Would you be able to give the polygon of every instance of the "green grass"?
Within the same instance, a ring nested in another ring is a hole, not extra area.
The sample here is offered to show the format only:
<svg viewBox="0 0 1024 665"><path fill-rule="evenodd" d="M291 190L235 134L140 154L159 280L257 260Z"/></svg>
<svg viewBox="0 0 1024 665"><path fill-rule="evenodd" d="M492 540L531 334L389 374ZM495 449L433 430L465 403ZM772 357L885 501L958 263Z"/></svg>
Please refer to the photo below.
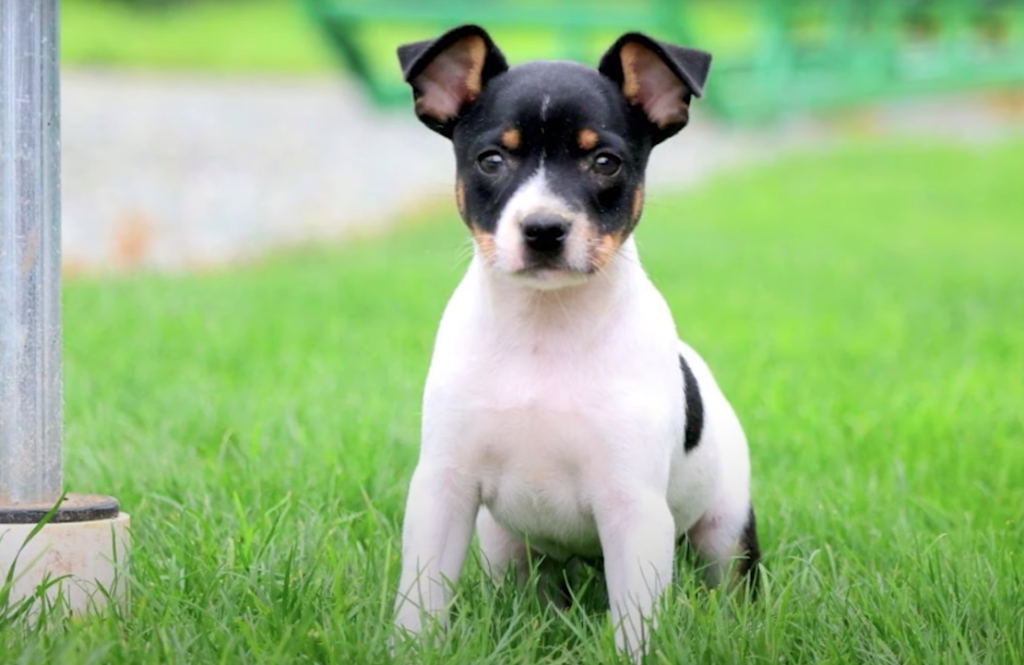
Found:
<svg viewBox="0 0 1024 665"><path fill-rule="evenodd" d="M333 71L337 62L318 29L306 14L299 0L203 1L168 7L139 8L112 0L61 0L61 38L62 62L66 65L106 66L137 68L225 72L298 73Z"/></svg>
<svg viewBox="0 0 1024 665"><path fill-rule="evenodd" d="M672 305L682 335L704 354L739 412L751 439L757 504L768 583L762 602L734 609L684 574L656 639L654 663L1019 663L1024 661L1024 518L1024 302L1022 146L982 148L856 147L718 179L699 193L652 199L638 234L646 265ZM310 251L219 274L73 281L66 286L66 468L70 490L115 493L134 518L131 614L52 623L45 629L2 624L4 663L383 663L399 559L399 531L406 485L416 459L420 393L437 318L462 269L466 235L450 214L407 225L394 234L341 249ZM596 602L563 616L512 590L493 591L474 560L462 581L449 639L417 656L402 652L397 663L611 663L611 634Z"/></svg>

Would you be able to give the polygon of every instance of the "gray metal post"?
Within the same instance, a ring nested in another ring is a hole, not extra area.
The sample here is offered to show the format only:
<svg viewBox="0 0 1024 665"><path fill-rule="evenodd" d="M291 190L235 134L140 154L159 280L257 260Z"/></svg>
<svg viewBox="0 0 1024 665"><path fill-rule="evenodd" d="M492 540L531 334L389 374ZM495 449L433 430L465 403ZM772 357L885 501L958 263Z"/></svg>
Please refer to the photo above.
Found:
<svg viewBox="0 0 1024 665"><path fill-rule="evenodd" d="M61 597L72 612L87 612L101 607L111 599L122 599L127 588L121 577L130 543L128 531L131 517L121 512L117 499L100 495L69 495L51 512L63 493L60 265L60 130L58 14L60 0L0 0L0 575L15 580L7 595L11 603L37 598L41 590L54 602Z"/></svg>
<svg viewBox="0 0 1024 665"><path fill-rule="evenodd" d="M0 0L0 508L20 504L53 504L62 493L62 401L60 275L60 169L58 0Z"/></svg>

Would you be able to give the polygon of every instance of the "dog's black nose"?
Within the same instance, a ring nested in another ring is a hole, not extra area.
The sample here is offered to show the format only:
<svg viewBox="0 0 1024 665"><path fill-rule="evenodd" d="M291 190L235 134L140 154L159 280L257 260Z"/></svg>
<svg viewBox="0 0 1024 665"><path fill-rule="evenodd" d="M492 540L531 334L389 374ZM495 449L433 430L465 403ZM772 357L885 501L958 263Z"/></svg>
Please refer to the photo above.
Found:
<svg viewBox="0 0 1024 665"><path fill-rule="evenodd" d="M535 252L551 254L560 251L569 234L571 224L563 218L551 216L530 216L522 221L522 232L526 246Z"/></svg>

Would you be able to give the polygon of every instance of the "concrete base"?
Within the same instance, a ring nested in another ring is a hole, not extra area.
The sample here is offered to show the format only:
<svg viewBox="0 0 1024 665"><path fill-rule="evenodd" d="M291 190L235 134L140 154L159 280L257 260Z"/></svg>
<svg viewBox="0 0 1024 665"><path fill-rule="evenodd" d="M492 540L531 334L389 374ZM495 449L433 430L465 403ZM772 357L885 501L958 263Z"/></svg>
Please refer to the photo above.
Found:
<svg viewBox="0 0 1024 665"><path fill-rule="evenodd" d="M30 542L25 542L36 524L0 524L0 586L2 586L10 567L16 563L13 588L10 598L12 604L35 594L40 585L49 582L56 582L46 588L46 595L52 602L62 592L62 602L74 615L102 608L112 599L123 600L127 598L128 585L125 579L130 542L129 537L130 515L120 512L115 518L91 521L47 524Z"/></svg>

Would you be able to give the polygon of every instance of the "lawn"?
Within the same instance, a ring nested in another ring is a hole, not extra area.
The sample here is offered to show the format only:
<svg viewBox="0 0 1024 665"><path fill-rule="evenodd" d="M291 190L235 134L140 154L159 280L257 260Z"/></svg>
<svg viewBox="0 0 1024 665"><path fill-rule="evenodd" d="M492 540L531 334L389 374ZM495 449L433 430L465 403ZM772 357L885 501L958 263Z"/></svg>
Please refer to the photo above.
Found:
<svg viewBox="0 0 1024 665"><path fill-rule="evenodd" d="M637 235L646 265L672 305L682 335L705 355L744 421L753 448L754 486L768 585L758 605L736 607L697 584L684 566L650 663L1024 663L1024 414L1024 188L1024 144L997 147L855 146L718 178L701 191L652 199ZM1 621L5 664L278 663L387 663L386 641L399 563L399 531L407 482L416 459L420 393L438 316L465 263L467 236L451 213L411 220L389 236L340 248L312 249L218 274L70 281L65 291L67 481L70 491L109 491L133 514L132 612L35 628ZM474 560L463 578L448 640L419 654L400 653L402 663L612 663L611 634L599 602L584 603L563 616L507 589L494 591Z"/></svg>

